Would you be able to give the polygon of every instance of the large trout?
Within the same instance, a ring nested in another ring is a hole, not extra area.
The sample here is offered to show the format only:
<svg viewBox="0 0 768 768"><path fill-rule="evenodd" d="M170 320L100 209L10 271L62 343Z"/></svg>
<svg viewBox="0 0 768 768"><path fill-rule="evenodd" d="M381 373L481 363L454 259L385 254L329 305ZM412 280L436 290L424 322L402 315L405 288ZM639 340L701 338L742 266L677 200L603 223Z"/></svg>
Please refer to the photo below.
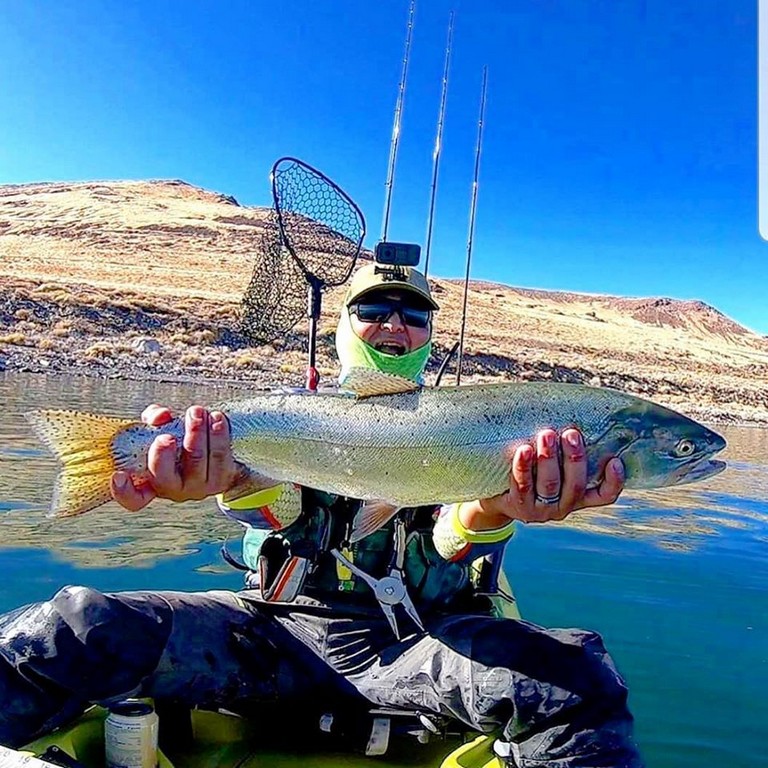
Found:
<svg viewBox="0 0 768 768"><path fill-rule="evenodd" d="M253 489L288 482L368 501L372 510L355 539L381 525L398 508L486 498L507 490L510 451L523 442L532 442L539 429L578 427L584 436L588 463L588 488L598 485L610 456L622 458L628 488L657 488L701 480L724 470L725 463L711 458L727 445L721 436L677 412L616 390L557 383L505 383L433 388L423 388L397 377L357 368L345 381L345 391L329 393L269 393L217 405L229 419L234 456L251 471ZM185 426L181 418L157 428L130 421L70 411L41 410L27 414L35 430L63 463L50 508L53 516L79 515L110 500L110 474L120 469L139 479L146 472L148 447L158 434L173 434L180 446Z"/></svg>

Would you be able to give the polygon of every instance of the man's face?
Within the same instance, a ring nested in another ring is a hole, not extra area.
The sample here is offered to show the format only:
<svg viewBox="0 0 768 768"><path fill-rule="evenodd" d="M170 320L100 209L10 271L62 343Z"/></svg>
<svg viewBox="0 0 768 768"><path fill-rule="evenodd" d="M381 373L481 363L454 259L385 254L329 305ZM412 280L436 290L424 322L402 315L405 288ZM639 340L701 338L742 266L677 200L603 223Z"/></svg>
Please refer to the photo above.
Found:
<svg viewBox="0 0 768 768"><path fill-rule="evenodd" d="M385 306L391 303L393 310L400 308L420 310L425 309L424 304L412 292L395 290L382 290L365 294L360 301L352 304L350 314L351 326L356 335L378 351L393 355L402 355L420 348L430 340L432 331L431 315L425 327L419 327L419 323L408 317L408 312L393 311L378 321L367 322L359 317L359 313L354 310L356 304Z"/></svg>

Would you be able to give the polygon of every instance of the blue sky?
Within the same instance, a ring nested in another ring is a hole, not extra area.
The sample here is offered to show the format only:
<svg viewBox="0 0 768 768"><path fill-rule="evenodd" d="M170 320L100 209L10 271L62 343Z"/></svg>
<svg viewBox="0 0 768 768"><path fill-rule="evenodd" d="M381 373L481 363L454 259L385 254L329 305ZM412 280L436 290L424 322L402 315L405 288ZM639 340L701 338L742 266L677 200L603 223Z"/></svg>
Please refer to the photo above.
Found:
<svg viewBox="0 0 768 768"><path fill-rule="evenodd" d="M635 296L661 295L704 300L752 329L768 334L768 245L759 238L757 216L757 2L749 0L418 0L389 239L424 242L447 22L451 9L457 13L430 273L447 277L463 277L482 66L488 64L489 81L472 276L514 285ZM268 169L280 155L295 155L325 172L353 197L367 216L370 246L380 235L393 112L401 71L408 0L230 0L218 3L196 0L27 0L0 6L0 183L58 180L177 178L236 197L247 205L269 204Z"/></svg>

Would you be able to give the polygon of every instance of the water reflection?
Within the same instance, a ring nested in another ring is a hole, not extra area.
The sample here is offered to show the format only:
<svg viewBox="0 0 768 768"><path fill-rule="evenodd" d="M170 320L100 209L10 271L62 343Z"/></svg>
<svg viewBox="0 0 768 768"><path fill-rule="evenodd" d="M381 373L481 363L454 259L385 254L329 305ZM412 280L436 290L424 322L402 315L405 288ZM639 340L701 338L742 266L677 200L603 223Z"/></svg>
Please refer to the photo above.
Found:
<svg viewBox="0 0 768 768"><path fill-rule="evenodd" d="M239 532L238 526L222 516L209 501L176 505L165 502L155 502L145 511L132 515L113 503L80 517L55 520L46 517L58 463L29 431L22 413L40 407L83 409L122 417L135 417L149 402L162 402L179 409L192 402L213 402L235 395L235 390L227 387L200 387L196 385L90 379L85 377L47 376L0 373L0 396L4 417L0 425L0 546L19 548L26 547L47 549L82 567L148 566L160 558L189 554L196 551L202 543L218 542Z"/></svg>
<svg viewBox="0 0 768 768"><path fill-rule="evenodd" d="M147 566L159 558L192 553L203 543L217 542L239 533L239 528L219 514L210 501L180 505L158 502L134 516L112 503L82 517L54 521L45 517L57 469L56 462L29 431L22 413L40 407L84 409L119 416L136 416L148 402L162 402L179 409L192 402L212 402L243 394L243 390L221 387L54 376L0 373L0 397L5 417L0 424L0 546L47 548L83 567ZM626 492L615 506L605 509L585 510L571 516L563 525L597 534L648 540L667 550L693 550L710 537L733 531L745 532L752 546L768 538L768 429L727 427L719 429L729 442L724 455L729 469L714 478L691 486L648 492Z"/></svg>

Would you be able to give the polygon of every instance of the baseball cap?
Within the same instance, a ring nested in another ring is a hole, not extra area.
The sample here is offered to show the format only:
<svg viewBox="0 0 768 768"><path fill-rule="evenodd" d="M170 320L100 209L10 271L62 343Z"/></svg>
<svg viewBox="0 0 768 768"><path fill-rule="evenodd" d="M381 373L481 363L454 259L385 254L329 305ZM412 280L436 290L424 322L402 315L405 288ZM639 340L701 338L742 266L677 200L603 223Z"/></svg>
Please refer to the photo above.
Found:
<svg viewBox="0 0 768 768"><path fill-rule="evenodd" d="M365 265L356 271L352 278L344 303L348 306L367 294L377 290L395 289L415 294L419 297L433 310L438 310L439 306L433 298L427 279L422 273L412 267L375 263Z"/></svg>

